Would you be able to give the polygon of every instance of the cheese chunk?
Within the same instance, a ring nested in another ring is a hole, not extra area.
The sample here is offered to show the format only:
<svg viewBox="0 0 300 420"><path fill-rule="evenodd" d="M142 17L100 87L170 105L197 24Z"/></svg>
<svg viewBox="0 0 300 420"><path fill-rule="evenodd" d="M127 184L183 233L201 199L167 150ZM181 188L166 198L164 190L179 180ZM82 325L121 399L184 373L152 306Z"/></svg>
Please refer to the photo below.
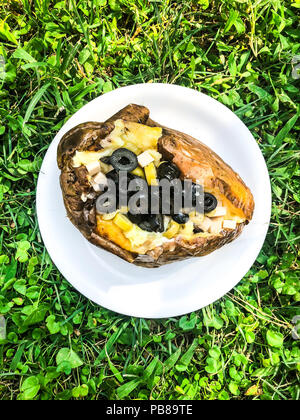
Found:
<svg viewBox="0 0 300 420"><path fill-rule="evenodd" d="M219 206L217 207L216 208L216 209L206 214L209 217L214 217L225 216L227 212L227 211L226 207L223 207Z"/></svg>
<svg viewBox="0 0 300 420"><path fill-rule="evenodd" d="M162 235L168 239L169 239L173 238L178 232L180 228L180 225L173 220L171 220L168 229Z"/></svg>
<svg viewBox="0 0 300 420"><path fill-rule="evenodd" d="M90 182L95 192L100 192L103 188L100 187L100 185L105 186L107 186L108 180L107 182L107 177L101 172L99 172L96 176L90 179Z"/></svg>
<svg viewBox="0 0 300 420"><path fill-rule="evenodd" d="M106 187L108 180L107 182L107 177L101 172L100 172L93 178L93 182L97 184L105 185Z"/></svg>
<svg viewBox="0 0 300 420"><path fill-rule="evenodd" d="M98 174L100 171L101 170L99 161L91 161L85 165L88 172L91 176Z"/></svg>
<svg viewBox="0 0 300 420"><path fill-rule="evenodd" d="M194 211L189 214L190 218L190 219L195 225L199 225L202 221L203 223L204 218L205 218L204 214L198 213L195 211Z"/></svg>
<svg viewBox="0 0 300 420"><path fill-rule="evenodd" d="M153 157L155 166L159 166L162 156L157 150L153 149L149 149L148 152L152 157Z"/></svg>
<svg viewBox="0 0 300 420"><path fill-rule="evenodd" d="M209 229L211 225L211 219L209 217L205 216L204 216L203 220L198 222L196 225L205 232L207 232Z"/></svg>
<svg viewBox="0 0 300 420"><path fill-rule="evenodd" d="M84 193L82 193L81 196L81 200L84 202L88 201L87 200L87 195Z"/></svg>
<svg viewBox="0 0 300 420"><path fill-rule="evenodd" d="M185 223L180 233L182 236L187 237L191 237L193 234L194 225L192 221L187 221L189 222Z"/></svg>
<svg viewBox="0 0 300 420"><path fill-rule="evenodd" d="M236 228L236 221L234 220L223 220L223 228L226 229L232 229L232 230Z"/></svg>
<svg viewBox="0 0 300 420"><path fill-rule="evenodd" d="M100 192L101 190L100 185L96 183L92 180L91 179L91 184L95 192Z"/></svg>
<svg viewBox="0 0 300 420"><path fill-rule="evenodd" d="M124 231L128 231L132 229L133 228L133 224L132 223L127 217L120 213L116 213L118 214L114 217L113 221L118 227Z"/></svg>
<svg viewBox="0 0 300 420"><path fill-rule="evenodd" d="M150 154L148 151L146 151L142 153L137 157L139 165L143 168L148 165L152 162L154 161L154 159Z"/></svg>
<svg viewBox="0 0 300 420"><path fill-rule="evenodd" d="M215 218L210 220L210 225L208 231L213 234L218 234L222 229L222 224L223 218L221 217L215 217Z"/></svg>

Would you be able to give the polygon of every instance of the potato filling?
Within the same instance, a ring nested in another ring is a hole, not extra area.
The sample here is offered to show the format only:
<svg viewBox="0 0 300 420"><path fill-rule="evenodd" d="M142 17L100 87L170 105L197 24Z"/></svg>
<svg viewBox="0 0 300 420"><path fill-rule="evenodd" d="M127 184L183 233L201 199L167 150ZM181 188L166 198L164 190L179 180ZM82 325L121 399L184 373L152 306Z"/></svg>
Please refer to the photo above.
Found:
<svg viewBox="0 0 300 420"><path fill-rule="evenodd" d="M98 233L126 250L142 254L164 243L181 237L188 241L198 237L205 237L213 235L221 235L222 231L236 229L237 225L244 222L245 218L242 211L234 207L230 201L218 191L206 191L204 186L204 196L210 211L205 211L205 200L203 214L192 211L188 214L164 215L147 215L143 218L134 217L128 212L128 208L118 208L113 213L105 214L97 214L97 227ZM171 179L180 177L180 172L174 163L165 161L157 149L158 141L162 134L162 129L120 119L114 122L115 128L106 138L99 141L102 149L98 151L76 151L73 160L73 167L86 166L88 180L94 191L99 192L104 190L100 187L107 185L108 178L115 180L119 170L126 170L131 177L138 177L145 180L149 186L158 185L159 180L163 178ZM81 200L86 201L88 197L84 196Z"/></svg>

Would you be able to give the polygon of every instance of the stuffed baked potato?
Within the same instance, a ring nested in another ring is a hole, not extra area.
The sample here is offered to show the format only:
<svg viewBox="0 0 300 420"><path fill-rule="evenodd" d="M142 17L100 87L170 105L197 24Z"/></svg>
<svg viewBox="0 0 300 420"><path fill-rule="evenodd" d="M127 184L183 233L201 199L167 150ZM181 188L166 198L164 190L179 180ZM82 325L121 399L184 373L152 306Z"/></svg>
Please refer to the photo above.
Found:
<svg viewBox="0 0 300 420"><path fill-rule="evenodd" d="M71 221L90 242L115 254L129 262L146 267L157 267L167 263L191 257L206 255L236 238L241 232L244 226L251 220L254 208L254 201L251 192L239 176L220 157L204 144L188 135L160 125L149 118L149 110L143 106L130 104L103 123L95 122L88 122L78 125L65 134L58 145L57 156L58 165L61 171L60 182L67 214ZM108 179L115 179L122 156L131 177L140 177L146 180L149 185L155 184L156 179L171 176L188 179L197 184L201 180L208 206L202 215L194 211L189 214L177 214L134 217L128 213L128 209L120 209L108 214L97 214L95 202L101 193L99 185Z"/></svg>

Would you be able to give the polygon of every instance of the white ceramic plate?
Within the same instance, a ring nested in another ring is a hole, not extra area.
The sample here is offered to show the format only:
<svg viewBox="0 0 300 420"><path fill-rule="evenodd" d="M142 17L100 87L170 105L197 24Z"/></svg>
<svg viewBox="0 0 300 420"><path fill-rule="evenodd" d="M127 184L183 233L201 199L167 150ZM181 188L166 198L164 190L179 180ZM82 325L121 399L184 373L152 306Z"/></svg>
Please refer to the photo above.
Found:
<svg viewBox="0 0 300 420"><path fill-rule="evenodd" d="M38 181L37 194L37 213L40 230L46 247L53 261L62 274L79 292L100 305L117 312L133 316L151 318L160 318L181 315L204 307L220 298L230 290L243 278L254 262L263 244L269 225L271 205L271 194L269 177L264 159L257 144L249 131L239 118L222 104L206 95L193 90L175 85L159 84L140 84L117 89L101 96L87 104L68 120L53 140L47 152L42 165ZM238 239L207 256L174 263L158 268L142 268L126 262L116 256L89 243L67 218L59 182L59 172L56 162L56 150L61 137L70 129L80 123L87 121L104 121L129 103L134 103L147 106L150 110L150 117L161 124L174 128L198 138L214 150L239 174L252 191L255 201L255 210L253 220L246 226Z"/></svg>

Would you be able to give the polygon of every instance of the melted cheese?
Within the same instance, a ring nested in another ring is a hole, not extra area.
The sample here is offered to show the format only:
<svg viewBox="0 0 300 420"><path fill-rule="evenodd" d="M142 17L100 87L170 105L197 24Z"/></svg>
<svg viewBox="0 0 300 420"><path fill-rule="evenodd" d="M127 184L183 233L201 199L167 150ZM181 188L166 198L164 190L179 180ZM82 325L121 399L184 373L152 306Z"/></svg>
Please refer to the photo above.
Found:
<svg viewBox="0 0 300 420"><path fill-rule="evenodd" d="M155 154L154 159L158 157L156 149L157 149L157 143L162 134L162 129L159 127L151 127L141 124L129 121L125 121L120 119L115 121L115 127L114 129L105 140L105 147L116 149L124 146L125 147L133 152L138 155L139 154L150 149L152 149Z"/></svg>
<svg viewBox="0 0 300 420"><path fill-rule="evenodd" d="M137 225L134 225L132 229L129 231L124 233L124 234L130 241L132 246L136 248L142 246L148 250L155 248L156 246L160 246L165 240L162 234L163 233L148 232L139 228Z"/></svg>
<svg viewBox="0 0 300 420"><path fill-rule="evenodd" d="M129 251L134 251L134 250L130 242L124 235L122 230L111 220L104 220L99 216L97 216L97 228L99 235L113 242L118 245L122 248Z"/></svg>
<svg viewBox="0 0 300 420"><path fill-rule="evenodd" d="M136 225L133 225L132 229L128 231L124 231L111 220L104 220L104 216L97 215L97 228L99 235L113 242L118 245L122 248L129 251L143 254L167 241L167 239L163 237L163 233L148 232L141 229Z"/></svg>
<svg viewBox="0 0 300 420"><path fill-rule="evenodd" d="M141 124L129 121L116 120L118 121L122 121L125 129L125 133L121 135L122 139L126 142L126 145L130 144L136 146L142 152L151 149L157 150L157 143L162 134L162 128L158 127L151 127Z"/></svg>
<svg viewBox="0 0 300 420"><path fill-rule="evenodd" d="M224 195L221 195L221 199L224 207L225 206L227 208L226 219L230 219L234 220L238 223L241 223L245 221L246 220L245 216L243 212L240 208L236 208Z"/></svg>
<svg viewBox="0 0 300 420"><path fill-rule="evenodd" d="M113 150L109 149L104 149L98 152L94 151L76 151L76 152L73 158L73 167L79 167L82 165L86 166L94 163L98 161L102 157L106 156L110 156Z"/></svg>
<svg viewBox="0 0 300 420"><path fill-rule="evenodd" d="M159 127L150 127L145 125L119 119L115 121L115 129L104 139L100 143L104 141L106 146L105 148L99 151L76 151L76 152L73 158L73 167L85 166L98 161L102 157L111 155L113 151L123 146L137 154L139 154L147 150L152 154L154 160L158 162L161 156L157 151L157 143L162 134L162 129Z"/></svg>

